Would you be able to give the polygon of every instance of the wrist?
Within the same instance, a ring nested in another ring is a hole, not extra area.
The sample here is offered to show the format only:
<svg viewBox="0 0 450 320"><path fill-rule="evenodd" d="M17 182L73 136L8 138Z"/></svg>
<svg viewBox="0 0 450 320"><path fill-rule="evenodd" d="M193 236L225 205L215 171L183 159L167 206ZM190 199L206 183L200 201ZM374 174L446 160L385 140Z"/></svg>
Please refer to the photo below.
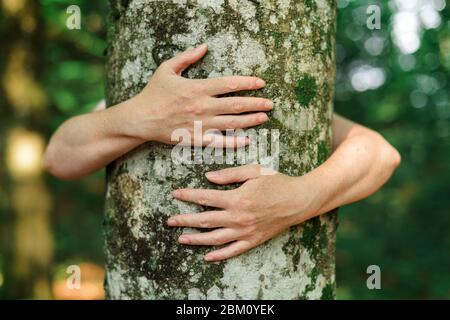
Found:
<svg viewBox="0 0 450 320"><path fill-rule="evenodd" d="M109 108L110 112L110 122L114 125L116 135L129 137L142 140L138 131L139 125L138 118L140 117L136 115L137 111L137 100L136 96L132 98Z"/></svg>
<svg viewBox="0 0 450 320"><path fill-rule="evenodd" d="M304 222L321 214L321 210L327 202L329 195L329 190L326 183L323 182L327 180L321 179L320 172L313 171L305 175L299 177L295 177L295 185L293 189L296 193L293 198L295 207L297 208L296 220L296 224Z"/></svg>

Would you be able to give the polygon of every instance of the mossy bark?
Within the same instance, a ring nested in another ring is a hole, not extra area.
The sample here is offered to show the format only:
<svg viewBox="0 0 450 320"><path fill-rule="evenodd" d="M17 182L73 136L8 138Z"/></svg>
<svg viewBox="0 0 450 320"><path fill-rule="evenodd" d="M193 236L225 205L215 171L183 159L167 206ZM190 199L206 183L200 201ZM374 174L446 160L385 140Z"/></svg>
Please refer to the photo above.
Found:
<svg viewBox="0 0 450 320"><path fill-rule="evenodd" d="M248 92L244 94L268 97L274 100L276 106L264 128L280 130L280 150L279 171L289 175L302 175L320 165L329 155L331 148L331 132L332 104L335 73L334 49L335 29L335 0L306 1L294 0L145 0L123 1L111 1L112 9L108 55L107 96L109 105L116 104L133 96L141 90L161 62L186 48L207 42L210 50L206 58L188 71L185 76L192 78L215 77L225 75L255 75L267 80L266 88L258 92ZM107 296L112 299L306 299L335 298L335 242L336 214L330 213L290 229L255 249L227 261L213 264L204 262L202 256L212 248L180 246L176 239L182 231L165 228L165 222L169 216L201 209L196 206L174 201L170 194L172 190L182 187L217 188L206 181L204 173L222 165L176 165L171 160L171 147L155 143L148 143L109 165L105 216L107 271L106 288Z"/></svg>

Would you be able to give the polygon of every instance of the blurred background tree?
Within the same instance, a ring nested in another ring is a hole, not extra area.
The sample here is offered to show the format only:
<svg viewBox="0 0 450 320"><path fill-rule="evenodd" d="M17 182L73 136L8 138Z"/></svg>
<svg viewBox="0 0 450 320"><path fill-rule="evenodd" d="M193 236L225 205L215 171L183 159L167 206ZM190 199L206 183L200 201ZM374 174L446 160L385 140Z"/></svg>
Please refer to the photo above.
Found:
<svg viewBox="0 0 450 320"><path fill-rule="evenodd" d="M450 234L450 182L450 120L449 82L450 60L450 9L443 0L348 1L342 0L338 2L338 72L335 111L377 130L399 149L403 159L401 166L391 181L380 191L366 200L346 207L340 211L340 227L338 233L338 251L337 274L340 298L450 298ZM382 290L368 290L365 283L367 278L366 268L373 264L380 266L382 274ZM381 30L369 30L366 26L366 8L370 3L381 7Z"/></svg>
<svg viewBox="0 0 450 320"><path fill-rule="evenodd" d="M82 15L82 28L78 30L67 30L66 25L68 1L1 0L0 5L1 60L0 64L2 79L0 90L1 106L1 138L0 201L1 209L0 298L46 298L71 295L65 292L66 267L72 264L83 265L82 275L101 274L93 281L101 290L102 274L96 271L102 264L102 220L104 181L102 172L80 181L67 183L43 175L40 165L40 158L47 139L66 118L89 111L103 98L103 52L106 47L106 32L107 2L78 1ZM84 294L82 290L72 293L79 296Z"/></svg>
<svg viewBox="0 0 450 320"><path fill-rule="evenodd" d="M336 88L336 111L381 133L400 150L403 158L402 165L393 178L384 188L368 199L341 209L337 248L338 299L415 298L450 298L450 197L450 111L449 88L450 54L450 9L444 0L392 0L388 1L338 0L338 19L337 42L338 76ZM104 175L100 172L77 182L62 182L43 174L40 168L40 157L45 142L62 122L69 117L89 111L104 97L104 52L107 46L106 23L108 16L107 1L78 0L76 4L81 8L81 30L70 30L66 27L67 7L75 3L65 0L0 0L0 209L0 298L102 298L103 261L102 238ZM76 264L82 268L82 289L69 291L65 284L67 267ZM381 290L368 290L366 269L370 265L380 265L382 275ZM381 10L381 29L371 30L367 27L368 5L377 5Z"/></svg>

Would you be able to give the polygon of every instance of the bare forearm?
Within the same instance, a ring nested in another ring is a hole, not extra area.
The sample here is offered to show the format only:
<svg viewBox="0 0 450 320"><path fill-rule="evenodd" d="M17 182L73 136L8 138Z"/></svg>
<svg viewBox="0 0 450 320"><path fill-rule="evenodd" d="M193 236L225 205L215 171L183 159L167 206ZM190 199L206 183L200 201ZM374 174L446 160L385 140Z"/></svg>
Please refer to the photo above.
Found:
<svg viewBox="0 0 450 320"><path fill-rule="evenodd" d="M400 156L396 150L378 134L370 130L366 129L347 137L342 143L338 145L335 151L329 159L322 165L305 176L313 188L320 191L312 204L313 210L309 213L313 216L320 215L333 209L362 199L367 197L379 189L385 183L386 183L400 162ZM302 184L306 183L302 180Z"/></svg>
<svg viewBox="0 0 450 320"><path fill-rule="evenodd" d="M215 261L227 259L249 250L274 237L284 230L340 206L365 198L377 190L386 182L400 162L400 157L397 151L377 133L337 115L333 116L333 154L324 164L304 176L292 177L280 173L271 175L264 174L261 165L249 165L210 172L206 176L210 182L220 185L228 185L234 183L243 183L240 187L231 190L179 189L172 194L178 200L219 208L221 210L172 216L167 222L170 227L206 228L211 231L192 234L182 234L178 241L185 245L228 245L207 254L204 260Z"/></svg>
<svg viewBox="0 0 450 320"><path fill-rule="evenodd" d="M236 147L245 144L248 140L218 134L212 135L206 132L253 127L261 124L268 120L266 112L272 110L274 104L270 100L253 97L219 97L234 92L263 89L265 82L260 78L235 76L206 79L188 79L181 76L186 68L202 59L207 51L207 46L203 45L186 51L162 64L153 74L148 84L139 94L120 104L103 111L77 117L69 120L62 125L52 138L46 152L44 165L47 171L62 179L76 179L97 170L146 141L155 141L167 144L175 144L179 142L173 133L182 128L192 133L196 123L200 122L205 135L185 142L190 143L201 143L202 147L214 142Z"/></svg>
<svg viewBox="0 0 450 320"><path fill-rule="evenodd" d="M123 105L119 105L112 108L75 117L64 123L57 131L52 138L47 149L44 160L44 165L46 169L54 175L62 179L76 179L102 168L117 158L138 146L145 141L140 139L125 135L122 129L124 125L120 109Z"/></svg>

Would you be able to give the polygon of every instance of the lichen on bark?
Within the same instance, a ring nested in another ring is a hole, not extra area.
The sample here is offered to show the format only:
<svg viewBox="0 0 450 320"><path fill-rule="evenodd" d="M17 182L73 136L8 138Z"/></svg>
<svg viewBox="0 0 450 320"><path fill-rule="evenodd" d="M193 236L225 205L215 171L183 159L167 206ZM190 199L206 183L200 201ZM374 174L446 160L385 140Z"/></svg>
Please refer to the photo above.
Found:
<svg viewBox="0 0 450 320"><path fill-rule="evenodd" d="M112 12L109 31L107 94L108 105L114 105L131 97L141 90L161 62L179 52L202 43L209 43L209 52L202 62L189 69L185 76L192 78L216 77L226 75L254 75L264 78L268 84L262 91L239 93L243 95L263 96L274 100L275 108L263 128L280 130L280 172L290 175L302 175L312 170L326 159L331 149L331 125L335 64L334 57L335 1L329 0L306 1L292 0L131 0L111 0ZM211 248L182 246L176 242L179 234L188 230L172 230L164 225L170 215L204 210L200 207L176 201L171 197L171 191L179 187L218 188L207 182L204 173L221 165L177 165L171 161L171 147L149 142L114 162L108 168L105 221L107 278L106 291L110 299L310 299L333 298L335 293L334 259L336 216L332 213L291 228L270 241L238 257L219 263L205 263L202 257Z"/></svg>

